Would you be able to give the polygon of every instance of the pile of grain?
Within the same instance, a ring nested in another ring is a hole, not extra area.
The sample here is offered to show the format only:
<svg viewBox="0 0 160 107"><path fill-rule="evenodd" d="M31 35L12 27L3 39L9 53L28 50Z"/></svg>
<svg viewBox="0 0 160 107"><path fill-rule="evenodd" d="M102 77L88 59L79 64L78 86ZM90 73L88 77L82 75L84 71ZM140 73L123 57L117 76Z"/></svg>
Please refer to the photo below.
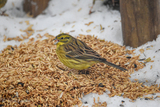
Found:
<svg viewBox="0 0 160 107"><path fill-rule="evenodd" d="M126 54L133 54L133 50L126 50L124 46L120 46L111 42L100 40L95 37L88 35L81 35L77 38L85 42L105 58L109 61L120 66L125 68L129 70L128 72L124 72L117 69L101 63L96 64L92 67L88 69L89 73L84 74L75 70L70 69L65 66L59 61L55 52L56 48L53 41L51 41L55 38L46 34L44 35L49 39L41 40L39 39L35 42L33 38L29 40L29 42L21 44L20 46L9 46L3 50L0 54L0 105L11 106L56 106L54 107L80 105L83 103L78 99L89 93L94 93L103 94L108 89L111 93L108 95L111 97L116 95L129 98L133 100L146 94L150 94L160 92L159 90L160 88L156 86L149 87L137 82L132 82L129 80L130 74L134 72L133 69L137 70L143 67L143 63L138 62L139 56L127 57ZM136 69L134 67L136 63ZM107 105L106 103L101 105ZM44 36L39 35L40 37Z"/></svg>

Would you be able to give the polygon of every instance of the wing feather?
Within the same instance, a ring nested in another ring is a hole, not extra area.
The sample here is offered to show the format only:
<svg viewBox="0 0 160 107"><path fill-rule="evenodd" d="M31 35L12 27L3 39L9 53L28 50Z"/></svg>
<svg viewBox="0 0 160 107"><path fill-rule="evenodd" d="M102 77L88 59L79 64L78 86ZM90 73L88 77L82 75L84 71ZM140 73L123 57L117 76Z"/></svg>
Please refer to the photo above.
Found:
<svg viewBox="0 0 160 107"><path fill-rule="evenodd" d="M64 48L64 49L66 53L66 57L77 59L81 59L91 61L100 61L105 60L105 59L101 57L98 53L91 48L85 43L79 40L74 38L72 42L65 45Z"/></svg>

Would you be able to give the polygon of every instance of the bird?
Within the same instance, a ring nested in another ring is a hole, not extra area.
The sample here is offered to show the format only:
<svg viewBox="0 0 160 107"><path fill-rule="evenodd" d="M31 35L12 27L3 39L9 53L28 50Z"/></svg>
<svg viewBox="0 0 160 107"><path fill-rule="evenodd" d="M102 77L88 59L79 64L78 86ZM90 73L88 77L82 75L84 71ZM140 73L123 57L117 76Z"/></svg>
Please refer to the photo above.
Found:
<svg viewBox="0 0 160 107"><path fill-rule="evenodd" d="M56 45L56 53L60 61L66 66L72 69L81 70L79 71L84 70L92 66L97 63L103 63L107 65L111 66L118 69L122 71L126 71L128 70L124 68L114 64L110 62L109 62L94 50L90 47L84 42L70 35L65 33L62 33L58 35L52 40L56 43L53 44Z"/></svg>
<svg viewBox="0 0 160 107"><path fill-rule="evenodd" d="M6 4L7 0L0 0L0 8L1 8Z"/></svg>

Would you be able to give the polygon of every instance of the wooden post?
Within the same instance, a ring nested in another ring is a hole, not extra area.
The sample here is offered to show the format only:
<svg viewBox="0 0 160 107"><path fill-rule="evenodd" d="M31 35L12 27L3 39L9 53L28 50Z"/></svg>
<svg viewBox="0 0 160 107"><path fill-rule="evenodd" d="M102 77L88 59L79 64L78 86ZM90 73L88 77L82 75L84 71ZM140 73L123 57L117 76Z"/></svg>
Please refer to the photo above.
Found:
<svg viewBox="0 0 160 107"><path fill-rule="evenodd" d="M160 0L120 0L120 8L122 24L123 35L124 45L133 47L135 48L149 41L151 41L154 39L156 39L157 35L160 34Z"/></svg>
<svg viewBox="0 0 160 107"><path fill-rule="evenodd" d="M45 8L46 10L46 8L48 5L49 0L24 0L23 6L23 10L27 13L28 13L34 17L35 17L42 13Z"/></svg>

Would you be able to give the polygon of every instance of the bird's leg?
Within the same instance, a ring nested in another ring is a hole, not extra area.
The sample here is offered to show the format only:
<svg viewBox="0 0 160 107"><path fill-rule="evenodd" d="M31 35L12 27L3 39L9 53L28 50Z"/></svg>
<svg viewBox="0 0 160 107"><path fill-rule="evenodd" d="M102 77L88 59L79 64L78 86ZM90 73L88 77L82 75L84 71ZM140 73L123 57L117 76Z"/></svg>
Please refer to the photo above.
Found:
<svg viewBox="0 0 160 107"><path fill-rule="evenodd" d="M78 74L89 74L89 70L80 70L79 69Z"/></svg>

